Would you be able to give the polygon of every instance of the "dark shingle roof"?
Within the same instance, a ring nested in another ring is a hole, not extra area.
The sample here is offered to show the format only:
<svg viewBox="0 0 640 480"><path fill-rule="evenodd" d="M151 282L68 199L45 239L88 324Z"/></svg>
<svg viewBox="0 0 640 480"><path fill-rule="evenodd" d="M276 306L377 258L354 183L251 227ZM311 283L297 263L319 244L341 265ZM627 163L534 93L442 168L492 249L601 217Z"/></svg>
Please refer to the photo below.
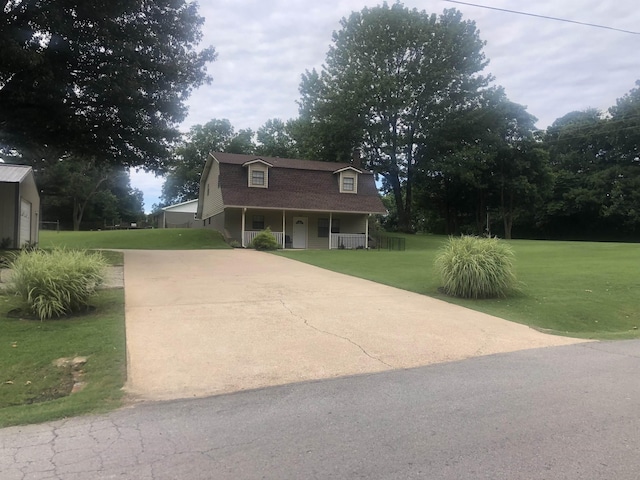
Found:
<svg viewBox="0 0 640 480"><path fill-rule="evenodd" d="M364 172L358 175L357 194L339 193L339 174L333 174L337 170L351 166L347 164L246 155L219 153L211 153L220 162L220 185L225 206L261 207L266 208L353 212L364 213L386 213L375 184L374 175L370 172ZM241 165L260 158L274 167L269 168L268 181L268 188L248 188L247 169Z"/></svg>

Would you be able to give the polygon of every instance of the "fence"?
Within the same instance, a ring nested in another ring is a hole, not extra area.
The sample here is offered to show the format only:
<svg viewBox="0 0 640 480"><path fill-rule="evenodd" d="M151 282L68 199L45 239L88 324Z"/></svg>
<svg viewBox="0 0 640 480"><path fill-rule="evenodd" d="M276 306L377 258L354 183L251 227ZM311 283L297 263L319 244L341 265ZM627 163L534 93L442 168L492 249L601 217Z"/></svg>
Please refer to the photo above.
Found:
<svg viewBox="0 0 640 480"><path fill-rule="evenodd" d="M376 248L379 250L387 250L404 251L406 247L405 243L405 238L401 237L397 237L379 234L376 238Z"/></svg>
<svg viewBox="0 0 640 480"><path fill-rule="evenodd" d="M244 234L245 246L246 246L250 245L253 240L261 231L255 230L251 230L253 231L245 231ZM283 236L282 232L271 232L271 233L275 238L278 245L282 245Z"/></svg>
<svg viewBox="0 0 640 480"><path fill-rule="evenodd" d="M361 249L366 248L367 239L365 234L331 234L331 249Z"/></svg>
<svg viewBox="0 0 640 480"><path fill-rule="evenodd" d="M53 230L57 232L61 231L60 230L60 222L58 221L40 221L40 229L43 230Z"/></svg>

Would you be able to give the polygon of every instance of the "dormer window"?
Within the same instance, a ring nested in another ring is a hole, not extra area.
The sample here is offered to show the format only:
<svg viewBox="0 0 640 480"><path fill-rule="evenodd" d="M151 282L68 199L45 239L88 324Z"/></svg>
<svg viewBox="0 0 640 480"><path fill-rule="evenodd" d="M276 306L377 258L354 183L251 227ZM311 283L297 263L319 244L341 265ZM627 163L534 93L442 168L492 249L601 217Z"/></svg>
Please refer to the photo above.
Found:
<svg viewBox="0 0 640 480"><path fill-rule="evenodd" d="M248 186L255 188L268 188L269 178L268 180L269 168L273 166L269 163L261 159L257 158L257 159L244 163L243 166L247 167L248 177Z"/></svg>
<svg viewBox="0 0 640 480"><path fill-rule="evenodd" d="M252 186L259 186L263 187L265 184L265 172L263 171L256 170L252 170L251 175L251 182Z"/></svg>
<svg viewBox="0 0 640 480"><path fill-rule="evenodd" d="M350 166L332 172L335 174L339 174L339 189L340 193L348 193L357 194L358 182L358 175L362 173L362 171Z"/></svg>

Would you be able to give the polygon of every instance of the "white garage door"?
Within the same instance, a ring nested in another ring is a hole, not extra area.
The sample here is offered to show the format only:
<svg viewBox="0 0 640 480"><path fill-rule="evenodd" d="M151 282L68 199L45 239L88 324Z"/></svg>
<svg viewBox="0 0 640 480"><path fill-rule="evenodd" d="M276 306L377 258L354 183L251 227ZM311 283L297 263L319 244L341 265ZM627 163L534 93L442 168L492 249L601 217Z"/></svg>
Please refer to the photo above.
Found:
<svg viewBox="0 0 640 480"><path fill-rule="evenodd" d="M19 225L20 233L20 246L22 246L26 243L31 242L31 203L21 198L20 227Z"/></svg>

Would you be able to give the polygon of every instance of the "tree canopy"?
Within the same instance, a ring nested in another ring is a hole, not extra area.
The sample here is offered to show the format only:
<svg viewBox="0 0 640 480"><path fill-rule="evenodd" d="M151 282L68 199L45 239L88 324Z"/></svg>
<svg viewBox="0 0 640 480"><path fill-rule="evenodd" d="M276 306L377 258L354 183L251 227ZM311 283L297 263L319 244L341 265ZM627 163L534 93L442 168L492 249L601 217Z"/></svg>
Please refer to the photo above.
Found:
<svg viewBox="0 0 640 480"><path fill-rule="evenodd" d="M552 197L546 207L545 229L553 236L608 239L615 238L627 238L640 233L640 80L634 88L618 100L605 115L595 109L571 112L558 119L547 129L544 144L549 153L555 180Z"/></svg>
<svg viewBox="0 0 640 480"><path fill-rule="evenodd" d="M133 222L140 222L144 216L142 192L131 187L128 173L125 168L113 166L99 161L95 158L80 158L70 157L48 166L44 169L38 169L38 182L42 204L42 220L47 221L59 221L63 228L72 228L77 231L82 227L93 229Z"/></svg>
<svg viewBox="0 0 640 480"><path fill-rule="evenodd" d="M193 89L210 80L206 72L206 64L216 58L213 47L197 51L204 19L198 15L197 4L183 0L112 0L105 2L74 0L47 0L35 1L8 0L0 11L0 147L25 152L35 149L50 148L59 159L64 155L95 156L112 164L158 168L169 155L171 144L179 138L177 126L186 116L185 101Z"/></svg>
<svg viewBox="0 0 640 480"><path fill-rule="evenodd" d="M209 153L218 151L232 153L252 153L255 147L252 130L240 130L237 134L228 119L213 119L204 125L197 125L193 126L180 144L176 147L172 157L168 164L168 169L162 189L162 201L165 206L198 198L200 178Z"/></svg>
<svg viewBox="0 0 640 480"><path fill-rule="evenodd" d="M415 180L416 152L434 126L447 114L473 102L482 88L488 85L491 77L481 74L487 62L482 51L484 45L473 21L463 21L460 11L447 9L439 16L416 10L411 10L398 3L390 7L385 4L353 13L341 21L341 29L334 33L332 43L321 71L305 72L301 85L300 116L311 125L322 147L317 150L325 160L346 161L355 147L361 149L366 161L366 166L382 176L396 203L399 229L411 231L412 194Z"/></svg>

